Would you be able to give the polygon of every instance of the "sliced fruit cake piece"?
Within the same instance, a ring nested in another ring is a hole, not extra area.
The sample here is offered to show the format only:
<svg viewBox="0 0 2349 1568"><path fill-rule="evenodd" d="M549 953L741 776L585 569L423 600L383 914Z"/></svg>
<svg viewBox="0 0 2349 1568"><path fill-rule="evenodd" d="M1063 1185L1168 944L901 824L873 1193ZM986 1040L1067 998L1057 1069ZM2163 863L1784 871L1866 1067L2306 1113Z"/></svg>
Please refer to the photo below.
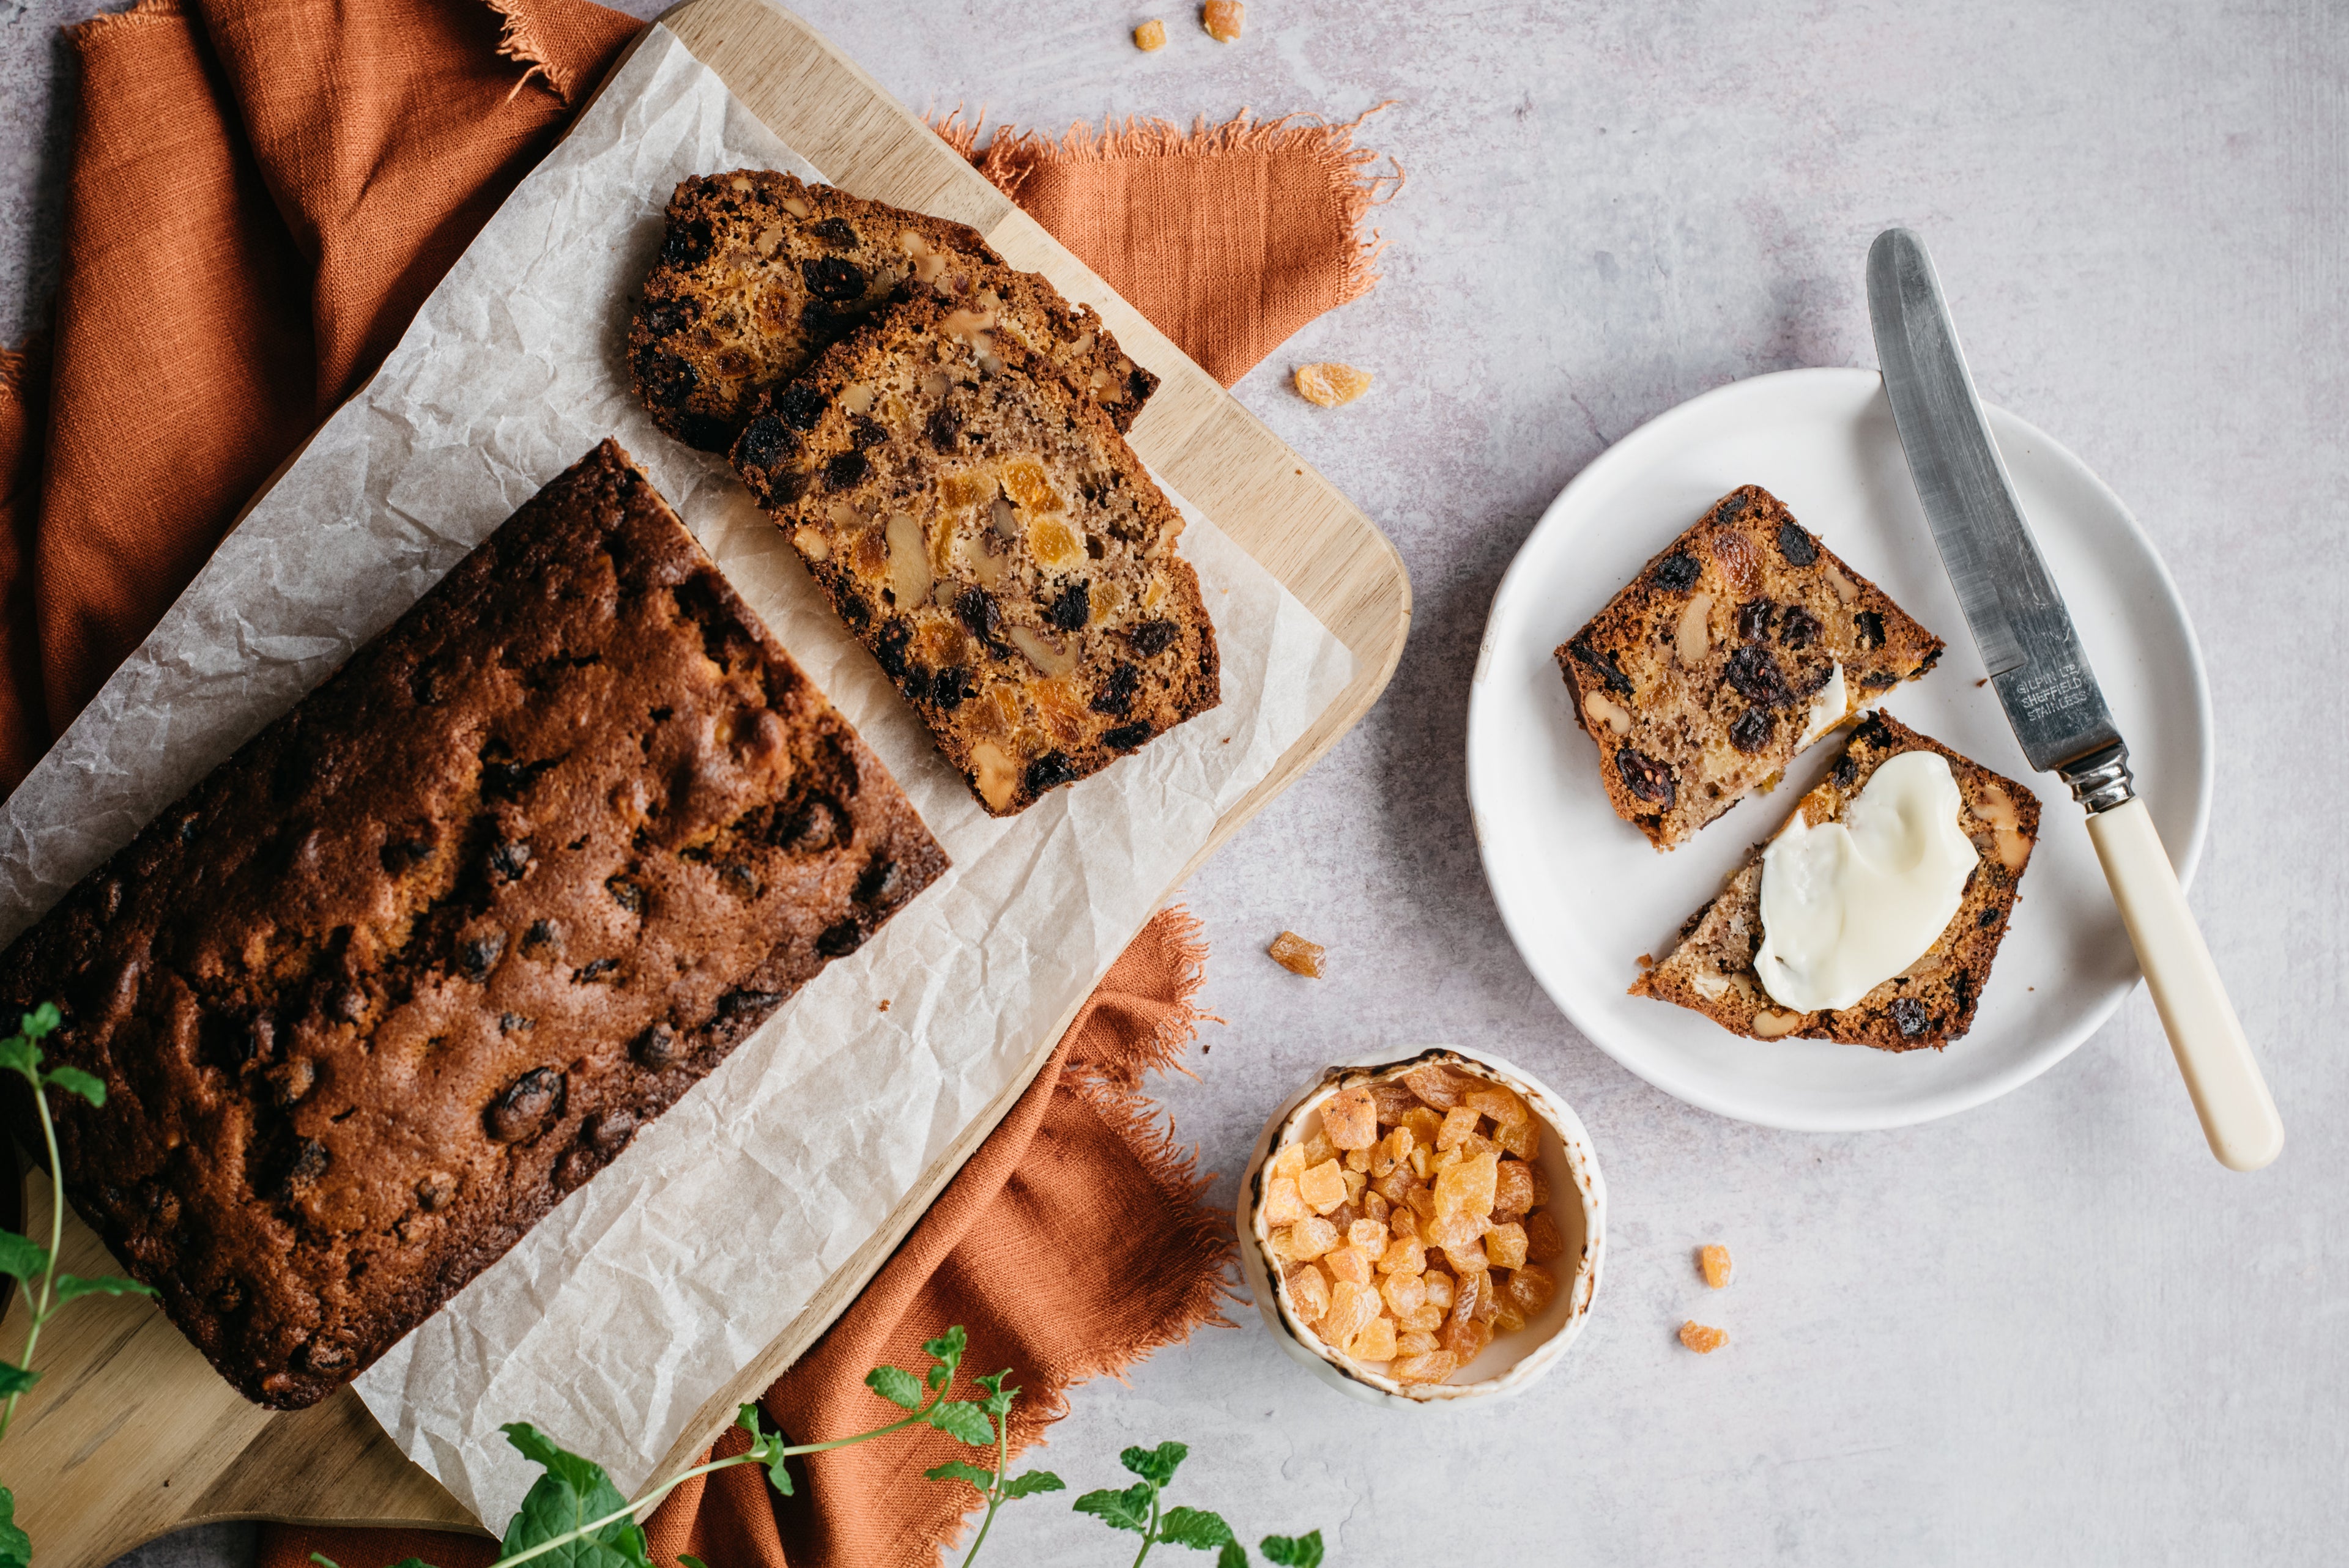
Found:
<svg viewBox="0 0 2349 1568"><path fill-rule="evenodd" d="M1614 810L1661 850L1670 850L1781 772L1794 757L1882 691L1930 670L1944 644L1834 555L1765 490L1747 484L1716 502L1555 654L1572 696L1577 721L1599 746L1603 783Z"/></svg>
<svg viewBox="0 0 2349 1568"><path fill-rule="evenodd" d="M1014 815L1056 785L1084 778L1220 701L1217 644L1193 569L1174 553L1183 521L1101 409L1043 359L985 328L972 312L918 296L892 306L760 406L732 452L735 469L785 532L847 626L875 655L991 814Z"/></svg>
<svg viewBox="0 0 2349 1568"><path fill-rule="evenodd" d="M683 180L669 201L663 245L631 319L628 361L635 392L664 431L690 445L715 451L728 450L761 394L792 379L821 352L901 293L925 292L993 318L989 325L1051 360L1099 402L1121 431L1129 428L1158 380L1133 364L1089 307L1066 302L1042 276L1010 270L975 230L769 170L748 170Z"/></svg>
<svg viewBox="0 0 2349 1568"><path fill-rule="evenodd" d="M1878 711L1859 722L1831 776L1801 799L1780 835L1845 822L1861 839L1853 807L1887 764L1906 754L1922 752L1944 761L1955 798L1942 791L1972 862L1961 852L1955 869L1963 879L1955 911L1921 954L1843 1006L1807 1006L1796 987L1820 985L1816 972L1790 983L1783 949L1796 934L1789 928L1764 952L1768 916L1806 914L1805 907L1764 900L1769 846L1761 846L1716 898L1682 925L1678 946L1634 983L1630 992L1690 1007L1736 1034L1763 1039L1788 1037L1856 1043L1892 1051L1942 1046L1967 1032L2008 925L2035 841L2041 807L2030 789L1905 727ZM1864 892L1885 882L1882 866L1860 870L1861 896L1846 905L1849 922L1862 927L1899 914L1880 892L1872 903ZM1926 852L1920 823L1882 824L1896 847L1877 856L1898 873L1902 854ZM1788 864L1784 873L1797 881L1818 875L1816 860L1808 867Z"/></svg>

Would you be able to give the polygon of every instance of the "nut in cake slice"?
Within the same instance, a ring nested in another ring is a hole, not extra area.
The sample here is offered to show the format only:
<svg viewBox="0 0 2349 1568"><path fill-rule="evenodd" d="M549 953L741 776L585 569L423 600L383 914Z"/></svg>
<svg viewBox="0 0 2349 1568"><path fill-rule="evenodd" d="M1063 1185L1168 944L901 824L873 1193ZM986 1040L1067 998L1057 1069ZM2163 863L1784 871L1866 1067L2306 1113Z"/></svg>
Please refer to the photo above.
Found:
<svg viewBox="0 0 2349 1568"><path fill-rule="evenodd" d="M1854 728L1843 756L1826 779L1798 801L1795 811L1811 829L1839 820L1885 764L1906 752L1927 751L1945 759L1961 803L1957 827L1975 853L1955 913L1922 954L1846 1007L1801 1010L1782 1005L1770 993L1755 963L1764 940L1763 848L1733 877L1723 892L1682 924L1678 946L1635 982L1630 992L1690 1007L1736 1034L1763 1039L1790 1037L1862 1044L1894 1052L1942 1045L1967 1033L2008 924L2035 841L2041 806L2031 790L1906 727L1879 711L1870 714Z"/></svg>
<svg viewBox="0 0 2349 1568"><path fill-rule="evenodd" d="M926 293L991 318L989 326L1050 359L1101 404L1121 431L1129 428L1158 380L1132 362L1090 308L1066 301L1040 275L1012 271L975 230L771 171L749 170L683 180L668 204L663 245L630 323L629 362L635 392L664 432L699 449L725 451L762 394L787 382L875 310L905 293Z"/></svg>
<svg viewBox="0 0 2349 1568"><path fill-rule="evenodd" d="M1174 553L1183 521L1103 412L1046 359L988 330L968 310L916 295L889 308L760 407L732 452L735 469L784 531L848 628L874 655L990 814L1015 815L1055 786L1084 778L1220 701L1217 643L1193 569Z"/></svg>
<svg viewBox="0 0 2349 1568"><path fill-rule="evenodd" d="M1769 492L1750 484L1729 493L1662 552L1556 654L1580 726L1599 746L1603 783L1613 809L1661 850L1670 850L1783 771L1795 756L1880 693L1932 667L1944 644L1834 555Z"/></svg>

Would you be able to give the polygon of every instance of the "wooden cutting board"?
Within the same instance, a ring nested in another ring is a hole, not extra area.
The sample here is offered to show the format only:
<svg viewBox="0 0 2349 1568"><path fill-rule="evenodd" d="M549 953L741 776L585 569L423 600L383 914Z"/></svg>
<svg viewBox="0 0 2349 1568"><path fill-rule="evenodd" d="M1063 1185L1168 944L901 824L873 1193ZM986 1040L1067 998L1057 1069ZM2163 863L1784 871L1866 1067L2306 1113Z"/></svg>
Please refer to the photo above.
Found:
<svg viewBox="0 0 2349 1568"><path fill-rule="evenodd" d="M1370 521L1092 273L842 54L796 17L761 0L688 0L661 20L785 141L847 191L970 224L1015 266L1045 273L1068 295L1097 308L1130 355L1163 379L1129 438L1138 453L1308 606L1352 651L1357 674L1342 696L1219 823L1188 872L1312 763L1370 708L1397 666L1408 628L1411 587L1398 555ZM396 1449L349 1388L306 1412L275 1415L244 1402L150 1304L96 1298L78 1304L45 1329L36 1359L43 1379L23 1401L0 1460L42 1568L92 1568L151 1538L196 1522L242 1518L480 1528L454 1499ZM1026 1087L1065 1027L1066 1020L1038 1041L1024 1071L919 1181L869 1243L823 1287L787 1331L705 1405L657 1475L685 1465L841 1313ZM63 1267L81 1274L119 1272L91 1232L67 1214ZM27 1233L45 1237L50 1209L46 1174L26 1178ZM24 1341L25 1305L17 1298L0 1320L0 1355L15 1355Z"/></svg>

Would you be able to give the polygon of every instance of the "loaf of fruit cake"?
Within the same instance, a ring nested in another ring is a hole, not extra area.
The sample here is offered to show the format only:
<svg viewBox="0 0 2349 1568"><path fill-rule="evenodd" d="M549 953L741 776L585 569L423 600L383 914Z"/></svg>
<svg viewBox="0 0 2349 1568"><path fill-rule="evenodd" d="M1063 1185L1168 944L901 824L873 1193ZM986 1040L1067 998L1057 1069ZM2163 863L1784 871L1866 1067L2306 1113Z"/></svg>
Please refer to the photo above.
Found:
<svg viewBox="0 0 2349 1568"><path fill-rule="evenodd" d="M401 618L160 815L0 956L5 1016L55 1000L66 1016L48 1050L106 1081L105 1108L64 1103L57 1127L70 1200L225 1377L250 1398L279 1409L306 1407L357 1375L596 1172L828 961L849 953L945 870L947 861L883 766L743 603L620 449L609 440L524 505ZM28 1096L6 1102L18 1138L40 1140Z"/></svg>
<svg viewBox="0 0 2349 1568"><path fill-rule="evenodd" d="M763 404L734 449L734 468L787 535L846 625L871 650L992 815L1015 815L1057 785L1084 778L1220 701L1217 645L1193 569L1174 552L1183 521L1101 409L1044 359L990 332L984 316L919 297L889 308Z"/></svg>
<svg viewBox="0 0 2349 1568"><path fill-rule="evenodd" d="M2029 789L1904 727L1878 711L1858 723L1831 775L1800 800L1787 820L1813 829L1847 820L1852 806L1886 764L1906 753L1923 751L1942 758L1957 789L1957 829L1974 853L1955 913L1927 950L1902 969L1841 1008L1802 1008L1779 1001L1764 975L1765 845L1733 876L1723 892L1683 923L1675 950L1638 978L1630 991L1693 1009L1734 1033L1758 1038L1797 1037L1862 1044L1894 1052L1942 1045L1967 1033L2008 925L2035 841L2041 806Z"/></svg>
<svg viewBox="0 0 2349 1568"><path fill-rule="evenodd" d="M693 447L728 450L761 394L788 381L881 304L905 293L923 293L994 317L994 328L1054 362L1125 431L1158 382L1127 357L1091 308L1065 301L1043 277L1009 269L975 230L772 171L747 170L681 181L669 202L662 247L635 311L628 341L634 389L662 429Z"/></svg>
<svg viewBox="0 0 2349 1568"><path fill-rule="evenodd" d="M1932 667L1944 644L1821 544L1768 491L1748 484L1724 497L1657 556L1583 628L1555 651L1579 724L1599 747L1601 779L1614 810L1661 850L1671 849L1783 770L1795 756L1882 692Z"/></svg>

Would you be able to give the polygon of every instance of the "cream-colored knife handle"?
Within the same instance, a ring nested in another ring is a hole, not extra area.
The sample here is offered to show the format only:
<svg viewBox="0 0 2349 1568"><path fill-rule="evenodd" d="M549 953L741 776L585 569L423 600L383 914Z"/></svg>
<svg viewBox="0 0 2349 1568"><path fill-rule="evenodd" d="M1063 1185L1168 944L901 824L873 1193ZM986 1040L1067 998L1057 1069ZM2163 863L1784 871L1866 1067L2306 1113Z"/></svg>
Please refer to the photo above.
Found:
<svg viewBox="0 0 2349 1568"><path fill-rule="evenodd" d="M2086 818L2089 831L2210 1148L2220 1162L2239 1172L2259 1170L2278 1157L2284 1136L2276 1107L2144 801L2131 799Z"/></svg>

